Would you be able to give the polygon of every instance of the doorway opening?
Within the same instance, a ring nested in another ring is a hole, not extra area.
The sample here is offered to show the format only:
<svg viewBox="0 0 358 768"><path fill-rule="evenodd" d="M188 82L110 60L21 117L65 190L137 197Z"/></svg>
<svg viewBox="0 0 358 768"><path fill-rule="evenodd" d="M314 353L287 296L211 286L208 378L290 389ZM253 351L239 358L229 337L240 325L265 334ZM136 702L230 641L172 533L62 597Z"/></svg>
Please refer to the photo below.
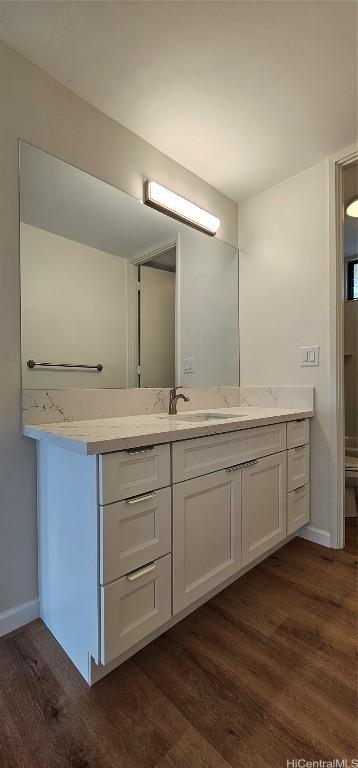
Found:
<svg viewBox="0 0 358 768"><path fill-rule="evenodd" d="M176 350L177 318L176 314L177 272L177 242L171 242L136 259L137 271L137 337L136 341L137 353L136 361L137 381L137 386L141 388L159 388L176 386Z"/></svg>
<svg viewBox="0 0 358 768"><path fill-rule="evenodd" d="M354 464L354 443L358 447L358 297L356 297L357 268L354 263L358 258L358 218L347 215L347 208L350 201L358 195L358 150L354 147L336 157L331 159L329 164L330 182L330 210L331 298L331 359L332 363L331 390L332 415L331 478L332 519L331 532L331 547L343 548L356 529L356 517L351 517L357 505L358 491L353 485L354 478L349 476L349 469L354 472L354 468L346 465ZM345 493L350 486L352 491Z"/></svg>
<svg viewBox="0 0 358 768"><path fill-rule="evenodd" d="M345 542L353 533L356 522L358 501L358 213L351 201L357 200L358 207L358 160L343 167L342 172L342 192L344 212L343 229L344 313L343 321L344 331L343 354L344 395L345 453L345 498L344 537Z"/></svg>

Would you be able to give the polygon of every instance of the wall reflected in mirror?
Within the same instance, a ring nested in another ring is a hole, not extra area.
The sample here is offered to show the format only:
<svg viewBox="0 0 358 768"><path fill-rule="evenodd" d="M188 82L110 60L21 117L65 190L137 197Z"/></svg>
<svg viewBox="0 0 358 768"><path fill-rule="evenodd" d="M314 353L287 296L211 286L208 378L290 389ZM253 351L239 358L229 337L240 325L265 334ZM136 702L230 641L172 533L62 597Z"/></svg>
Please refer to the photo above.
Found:
<svg viewBox="0 0 358 768"><path fill-rule="evenodd" d="M20 246L21 268L22 380L26 389L164 387L180 384L187 386L237 386L239 382L238 273L238 251L231 246L197 231L154 210L122 191L24 142L20 142ZM94 366L89 368L55 366L56 362L68 366ZM28 360L34 361L35 367L28 367Z"/></svg>

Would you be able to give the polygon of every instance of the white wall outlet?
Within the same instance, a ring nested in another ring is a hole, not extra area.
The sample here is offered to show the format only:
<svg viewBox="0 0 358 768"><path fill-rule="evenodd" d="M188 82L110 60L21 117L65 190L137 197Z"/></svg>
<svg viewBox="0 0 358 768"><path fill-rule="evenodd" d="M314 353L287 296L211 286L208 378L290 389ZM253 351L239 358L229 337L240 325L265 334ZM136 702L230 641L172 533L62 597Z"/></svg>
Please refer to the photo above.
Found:
<svg viewBox="0 0 358 768"><path fill-rule="evenodd" d="M194 373L195 371L195 359L191 357L184 359L184 372L185 374Z"/></svg>
<svg viewBox="0 0 358 768"><path fill-rule="evenodd" d="M320 347L318 346L311 346L309 347L299 347L299 367L319 367Z"/></svg>

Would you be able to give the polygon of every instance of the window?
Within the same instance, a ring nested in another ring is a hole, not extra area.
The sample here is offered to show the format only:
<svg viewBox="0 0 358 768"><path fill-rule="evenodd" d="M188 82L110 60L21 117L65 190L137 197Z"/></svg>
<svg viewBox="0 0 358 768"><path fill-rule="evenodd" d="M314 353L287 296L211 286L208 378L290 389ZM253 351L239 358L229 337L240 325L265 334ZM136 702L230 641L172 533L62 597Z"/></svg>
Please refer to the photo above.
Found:
<svg viewBox="0 0 358 768"><path fill-rule="evenodd" d="M347 300L358 300L358 258L348 261L347 266Z"/></svg>

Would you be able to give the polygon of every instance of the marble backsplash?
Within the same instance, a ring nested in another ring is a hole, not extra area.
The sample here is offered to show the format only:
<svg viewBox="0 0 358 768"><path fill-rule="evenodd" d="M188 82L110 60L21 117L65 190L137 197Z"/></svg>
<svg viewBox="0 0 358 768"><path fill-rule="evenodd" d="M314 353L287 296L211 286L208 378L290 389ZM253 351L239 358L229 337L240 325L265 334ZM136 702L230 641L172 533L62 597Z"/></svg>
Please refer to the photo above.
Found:
<svg viewBox="0 0 358 768"><path fill-rule="evenodd" d="M78 420L167 412L169 400L169 388L150 388L136 389L85 389L23 390L23 425L33 425L73 421ZM181 390L190 397L190 403L185 404L181 399L178 403L178 411L243 406L248 407L253 406L314 409L314 387L259 387L207 387L205 388L185 388Z"/></svg>
<svg viewBox="0 0 358 768"><path fill-rule="evenodd" d="M314 387L240 387L240 405L250 407L269 407L298 408L314 410Z"/></svg>

